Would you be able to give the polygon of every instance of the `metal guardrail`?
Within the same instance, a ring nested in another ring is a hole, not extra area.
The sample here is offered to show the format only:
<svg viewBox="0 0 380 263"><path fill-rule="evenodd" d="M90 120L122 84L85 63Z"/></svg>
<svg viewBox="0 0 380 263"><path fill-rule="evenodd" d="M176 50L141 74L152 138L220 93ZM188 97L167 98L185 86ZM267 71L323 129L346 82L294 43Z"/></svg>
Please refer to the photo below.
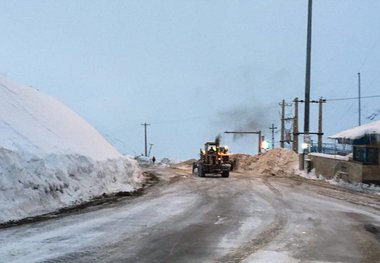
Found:
<svg viewBox="0 0 380 263"><path fill-rule="evenodd" d="M344 144L324 143L322 145L322 150L320 153L330 154L335 155L340 155L345 156L351 153L352 153L352 146L350 145ZM312 143L311 145L310 152L318 153L318 146L316 143Z"/></svg>

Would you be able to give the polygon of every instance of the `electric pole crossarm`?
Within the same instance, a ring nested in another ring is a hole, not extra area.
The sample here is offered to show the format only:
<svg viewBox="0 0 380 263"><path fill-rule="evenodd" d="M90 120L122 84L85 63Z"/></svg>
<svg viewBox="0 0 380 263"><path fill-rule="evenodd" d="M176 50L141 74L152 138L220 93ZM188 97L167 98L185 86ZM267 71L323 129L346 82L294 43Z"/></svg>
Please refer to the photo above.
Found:
<svg viewBox="0 0 380 263"><path fill-rule="evenodd" d="M261 131L226 131L223 133L230 134L258 134L258 154L261 154L261 148L262 140Z"/></svg>
<svg viewBox="0 0 380 263"><path fill-rule="evenodd" d="M306 134L312 135L324 135L324 133L314 132L309 132ZM298 135L305 134L307 133L303 132L298 132L294 134Z"/></svg>
<svg viewBox="0 0 380 263"><path fill-rule="evenodd" d="M249 131L248 132L232 131L226 131L223 133L230 134L258 134L262 131L251 131L253 132Z"/></svg>

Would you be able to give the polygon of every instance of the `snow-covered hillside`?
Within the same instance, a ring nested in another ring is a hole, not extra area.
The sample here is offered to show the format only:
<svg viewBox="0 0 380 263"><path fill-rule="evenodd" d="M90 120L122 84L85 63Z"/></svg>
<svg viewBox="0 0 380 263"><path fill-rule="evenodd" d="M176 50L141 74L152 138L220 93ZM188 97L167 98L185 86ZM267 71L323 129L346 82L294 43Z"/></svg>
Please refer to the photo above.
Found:
<svg viewBox="0 0 380 263"><path fill-rule="evenodd" d="M15 220L48 212L70 205L86 201L98 195L120 191L130 191L138 187L142 179L141 172L136 162L130 158L124 157L105 140L96 130L75 113L56 100L33 88L17 84L0 76L0 210L0 222Z"/></svg>

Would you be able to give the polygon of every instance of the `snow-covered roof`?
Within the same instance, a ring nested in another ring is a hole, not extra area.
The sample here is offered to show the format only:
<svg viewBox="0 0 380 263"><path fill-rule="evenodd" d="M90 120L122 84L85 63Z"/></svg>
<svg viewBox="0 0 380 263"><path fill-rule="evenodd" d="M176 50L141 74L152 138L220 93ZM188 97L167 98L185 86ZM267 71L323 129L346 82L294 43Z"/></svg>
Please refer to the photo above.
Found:
<svg viewBox="0 0 380 263"><path fill-rule="evenodd" d="M336 139L351 140L355 140L360 139L367 135L374 134L380 135L380 120L378 121L377 121L366 124L342 131L332 136L329 136L329 138Z"/></svg>

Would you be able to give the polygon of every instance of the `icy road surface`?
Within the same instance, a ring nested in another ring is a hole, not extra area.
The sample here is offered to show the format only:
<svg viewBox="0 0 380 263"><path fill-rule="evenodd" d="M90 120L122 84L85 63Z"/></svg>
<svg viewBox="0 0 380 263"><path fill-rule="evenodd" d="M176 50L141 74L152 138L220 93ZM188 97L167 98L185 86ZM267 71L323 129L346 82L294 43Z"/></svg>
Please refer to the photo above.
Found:
<svg viewBox="0 0 380 263"><path fill-rule="evenodd" d="M355 193L329 186L323 187L318 183L305 180L274 177L260 177L251 175L232 173L230 178L213 177L209 178L200 178L190 174L188 170L181 169L161 168L159 172L161 181L149 189L145 195L135 198L126 198L118 202L70 214L46 221L0 230L0 262L176 262L380 262L380 205L379 196Z"/></svg>

